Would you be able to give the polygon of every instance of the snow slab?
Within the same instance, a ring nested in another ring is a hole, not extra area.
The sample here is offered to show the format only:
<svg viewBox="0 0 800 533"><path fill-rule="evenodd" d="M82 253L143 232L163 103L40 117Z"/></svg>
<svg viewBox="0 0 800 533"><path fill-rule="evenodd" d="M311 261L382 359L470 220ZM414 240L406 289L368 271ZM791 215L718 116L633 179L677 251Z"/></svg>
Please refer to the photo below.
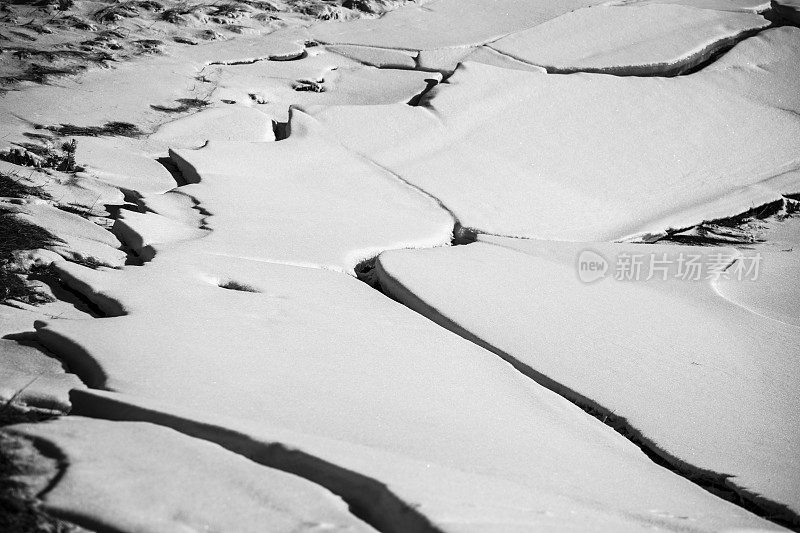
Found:
<svg viewBox="0 0 800 533"><path fill-rule="evenodd" d="M415 54L408 51L391 49L348 45L326 46L327 50L361 63L379 68L414 69L416 65Z"/></svg>
<svg viewBox="0 0 800 533"><path fill-rule="evenodd" d="M303 126L355 150L440 200L464 226L489 234L578 241L600 241L663 235L668 228L684 228L709 220L738 214L800 189L800 100L796 86L800 61L800 30L788 27L767 31L736 46L725 66L677 78L639 78L577 73L565 75L517 71L464 62L448 81L433 88L418 106L338 107L313 112L319 124ZM764 48L770 52L754 64L748 59Z"/></svg>
<svg viewBox="0 0 800 533"><path fill-rule="evenodd" d="M714 282L714 287L721 296L755 313L796 326L800 326L800 284L796 283L800 276L800 219L796 214L781 220L774 218L756 224L759 228L757 236L758 242L748 246L750 253L759 256L758 277L747 283L740 283L735 280L719 279Z"/></svg>
<svg viewBox="0 0 800 533"><path fill-rule="evenodd" d="M287 119L287 108L292 105L304 107L318 105L369 105L399 103L404 104L426 89L430 83L438 82L441 78L438 74L419 71L371 67L348 57L327 51L321 47L315 47L306 57L293 61L262 61L250 64L214 67L215 88L212 100L257 106L284 123Z"/></svg>
<svg viewBox="0 0 800 533"><path fill-rule="evenodd" d="M140 204L146 211L150 211L184 224L191 227L199 227L203 226L206 217L198 207L198 201L180 190L180 187L166 193L145 196L140 199Z"/></svg>
<svg viewBox="0 0 800 533"><path fill-rule="evenodd" d="M569 72L581 71L623 75L669 75L681 73L705 61L720 49L733 44L744 35L767 27L771 23L758 14L726 12L698 9L676 5L651 4L633 7L596 6L571 12L527 30L507 36L489 45L500 52L526 62L546 67L548 71Z"/></svg>
<svg viewBox="0 0 800 533"><path fill-rule="evenodd" d="M103 208L108 205L121 205L124 201L123 194L116 188L96 179L84 177L79 177L48 169L44 170L21 166L0 160L0 172L13 176L19 183L32 187L40 188L46 194L50 196L50 200L57 205L75 208L92 215L101 216L107 216L108 212Z"/></svg>
<svg viewBox="0 0 800 533"><path fill-rule="evenodd" d="M45 354L33 344L22 341L0 339L0 405L10 401L17 406L63 412L68 412L70 408L69 390L85 387L77 376L66 372L59 361Z"/></svg>
<svg viewBox="0 0 800 533"><path fill-rule="evenodd" d="M78 215L58 209L46 203L27 203L23 204L1 204L5 210L14 212L10 216L22 221L43 228L62 241L48 245L47 249L52 250L68 260L95 260L102 264L110 266L120 266L124 264L126 259L126 253L118 249L121 245L114 235L92 222Z"/></svg>
<svg viewBox="0 0 800 533"><path fill-rule="evenodd" d="M157 244L164 244L198 239L206 236L208 232L197 227L154 213L141 213L127 210L121 212L114 225L112 231L130 248L140 256L147 255L145 248Z"/></svg>
<svg viewBox="0 0 800 533"><path fill-rule="evenodd" d="M410 2L393 11L387 13L378 19L361 19L344 22L329 22L317 24L308 30L314 39L326 44L346 44L410 50L431 50L442 48L483 44L509 34L529 28L579 8L600 4L603 0L562 0L555 2L544 0L498 0L488 3L482 0L435 0L421 5L415 2Z"/></svg>
<svg viewBox="0 0 800 533"><path fill-rule="evenodd" d="M617 6L634 6L658 4L683 5L700 9L711 9L721 11L725 11L749 13L762 13L768 11L771 7L771 2L763 0L612 0L602 5Z"/></svg>
<svg viewBox="0 0 800 533"><path fill-rule="evenodd" d="M198 148L204 145L208 140L221 141L274 141L274 136L272 119L268 116L254 108L241 106L227 106L216 108L206 109L194 114L174 120L163 125L147 139L163 143L173 148Z"/></svg>
<svg viewBox="0 0 800 533"><path fill-rule="evenodd" d="M179 48L171 53L185 60L206 65L227 64L242 64L266 60L279 60L290 61L301 57L305 50L304 44L289 36L280 36L276 34L248 36L238 36L232 39L202 42L195 46Z"/></svg>
<svg viewBox="0 0 800 533"><path fill-rule="evenodd" d="M387 249L413 247L429 247L450 244L454 222L453 218L431 198L410 187L386 171L355 154L318 136L295 134L280 142L253 143L211 142L201 150L176 150L169 153L189 183L200 182L179 189L195 198L210 215L205 224L213 232L197 244L204 252L260 260L321 267L352 273L357 264Z"/></svg>
<svg viewBox="0 0 800 533"><path fill-rule="evenodd" d="M264 467L209 442L188 437L170 429L141 422L113 422L77 417L70 417L36 424L21 424L4 428L12 434L48 444L45 453L57 453L64 472L43 495L44 508L54 515L93 530L120 531L233 531L242 532L331 530L353 532L375 531L350 514L344 502L324 489L296 476Z"/></svg>
<svg viewBox="0 0 800 533"><path fill-rule="evenodd" d="M27 87L22 91L8 91L0 102L0 149L12 142L31 141L23 135L32 129L33 124L58 125L101 126L111 120L135 124L146 132L152 131L170 117L152 106L177 107L181 98L207 99L214 86L197 80L197 76L213 68L213 63L227 63L244 62L268 58L285 59L301 56L305 47L291 36L268 35L253 37L242 36L231 40L202 43L196 46L169 44L165 55L151 55L114 64L113 68L94 68L79 76L58 79L57 83ZM120 87L125 88L124 98L120 97Z"/></svg>
<svg viewBox="0 0 800 533"><path fill-rule="evenodd" d="M77 148L75 156L77 164L83 167L87 173L121 189L144 194L149 193L165 192L175 187L176 183L169 171L154 158L142 153L137 153L127 146L121 146L116 140L94 137L78 137L77 142Z"/></svg>
<svg viewBox="0 0 800 533"><path fill-rule="evenodd" d="M724 267L731 263L731 250L653 245L549 242L482 236L479 243L443 249L387 252L379 256L376 272L382 289L421 314L501 355L530 377L578 403L624 418L649 447L692 472L707 471L728 477L726 484L785 506L796 513L800 510L800 437L797 346L800 328L760 316L719 297L708 281L675 280L681 254L687 262L693 254L702 254L702 279L713 272L714 264ZM579 280L577 264L589 260L605 264L609 270L592 284ZM614 275L624 270L624 253L643 261L641 281L617 281ZM655 278L645 282L650 264ZM662 273L662 265L673 269Z"/></svg>
<svg viewBox="0 0 800 533"><path fill-rule="evenodd" d="M493 354L449 332L349 276L320 269L310 269L211 255L191 255L173 245L144 266L115 271L97 271L66 263L58 267L63 280L115 317L88 321L37 322L38 338L67 362L88 384L181 408L194 421L222 415L263 432L275 428L334 444L347 469L380 482L403 494L405 500L443 531L513 531L539 527L559 531L644 531L656 524L674 528L690 523L698 529L756 528L775 529L772 525L708 493L653 463L634 445L559 396L526 379ZM227 433L228 446L238 441Z"/></svg>

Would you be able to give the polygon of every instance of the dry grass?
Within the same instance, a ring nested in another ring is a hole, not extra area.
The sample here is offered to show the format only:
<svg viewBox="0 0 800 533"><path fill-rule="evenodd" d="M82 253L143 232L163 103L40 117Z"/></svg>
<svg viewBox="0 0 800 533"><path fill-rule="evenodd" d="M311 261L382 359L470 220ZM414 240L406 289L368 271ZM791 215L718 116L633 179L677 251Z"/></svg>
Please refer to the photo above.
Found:
<svg viewBox="0 0 800 533"><path fill-rule="evenodd" d="M229 38L248 31L269 32L297 21L298 16L327 20L342 20L377 16L402 4L405 0L113 0L75 3L71 0L44 0L37 2L18 0L7 2L0 1L0 91L17 90L26 84L51 84L62 78L77 76L92 67L106 66L138 56L164 52L167 42L192 45L203 39Z"/></svg>
<svg viewBox="0 0 800 533"><path fill-rule="evenodd" d="M138 127L130 123L117 121L108 122L102 126L78 126L70 124L48 125L35 125L35 129L46 130L52 132L60 136L112 136L137 137L144 134Z"/></svg>
<svg viewBox="0 0 800 533"><path fill-rule="evenodd" d="M35 197L43 199L51 199L50 195L44 191L42 187L25 184L19 177L12 173L0 172L0 197L7 198L18 198Z"/></svg>
<svg viewBox="0 0 800 533"><path fill-rule="evenodd" d="M182 98L177 100L178 105L173 107L169 107L158 105L150 105L151 108L157 111L168 113L180 113L200 109L209 105L209 101L195 98Z"/></svg>
<svg viewBox="0 0 800 533"><path fill-rule="evenodd" d="M44 456L38 448L29 440L5 431L0 431L0 531L7 533L76 533L84 530L50 515L42 509L41 503L37 497L39 492L58 474L59 465L57 460ZM0 426L7 426L13 424L39 422L53 417L50 415L18 409L9 402L0 407Z"/></svg>
<svg viewBox="0 0 800 533"><path fill-rule="evenodd" d="M49 168L65 172L73 172L79 170L75 162L75 154L77 146L75 139L63 143L58 147L49 142L44 144L26 143L15 143L15 147L0 152L0 159L18 165L36 168Z"/></svg>
<svg viewBox="0 0 800 533"><path fill-rule="evenodd" d="M57 237L40 227L21 220L13 215L14 211L7 208L0 207L0 302L11 300L16 300L32 304L43 303L50 300L48 298L27 284L15 262L14 253L21 251L41 249L62 242Z"/></svg>
<svg viewBox="0 0 800 533"><path fill-rule="evenodd" d="M261 291L254 287L250 285L238 282L232 280L219 284L219 287L225 289L238 291L256 293L260 293Z"/></svg>

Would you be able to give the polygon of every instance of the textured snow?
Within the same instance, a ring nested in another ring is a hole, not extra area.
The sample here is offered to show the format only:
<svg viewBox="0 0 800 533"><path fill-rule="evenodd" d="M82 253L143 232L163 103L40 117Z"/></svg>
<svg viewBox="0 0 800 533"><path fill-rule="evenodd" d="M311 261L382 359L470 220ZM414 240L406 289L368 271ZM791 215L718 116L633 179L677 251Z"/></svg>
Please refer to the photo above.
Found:
<svg viewBox="0 0 800 533"><path fill-rule="evenodd" d="M782 220L772 220L765 222L759 230L757 238L761 241L750 246L752 253L760 253L761 261L758 278L748 283L739 283L734 280L721 279L714 282L714 286L721 296L755 313L796 326L800 326L800 285L796 282L800 274L800 219L795 215Z"/></svg>
<svg viewBox="0 0 800 533"><path fill-rule="evenodd" d="M78 137L75 158L78 165L85 168L85 172L123 190L145 193L165 192L175 187L175 181L169 171L154 158L142 153L137 153L127 146L120 146L117 140L92 137Z"/></svg>
<svg viewBox="0 0 800 533"><path fill-rule="evenodd" d="M247 64L219 66L214 68L215 89L212 96L215 100L257 105L280 121L286 121L288 106L339 105L367 105L405 103L424 90L429 84L428 80L438 81L440 77L433 73L407 70L372 67L345 56L326 51L321 47L312 47L306 57L293 61L261 61Z"/></svg>
<svg viewBox="0 0 800 533"><path fill-rule="evenodd" d="M77 417L71 417L39 424L23 424L9 427L11 433L39 442L43 441L54 447L65 468L44 497L44 508L81 526L94 530L117 531L232 531L242 532L331 530L354 532L375 531L348 513L345 503L323 489L295 476L261 466L213 444L185 436L170 429L146 423L104 421Z"/></svg>
<svg viewBox="0 0 800 533"><path fill-rule="evenodd" d="M405 68L412 69L416 66L415 55L408 51L360 46L342 45L325 47L330 51L362 63L379 68Z"/></svg>
<svg viewBox="0 0 800 533"><path fill-rule="evenodd" d="M145 248L154 245L199 239L207 235L207 231L180 221L154 213L141 213L134 211L124 211L114 224L113 231L124 243L142 257L147 255Z"/></svg>
<svg viewBox="0 0 800 533"><path fill-rule="evenodd" d="M190 46L165 45L166 52L5 95L0 106L0 146L49 137L62 143L57 125L102 126L110 121L130 122L143 132L131 137L78 137L77 163L87 170L74 176L0 163L0 170L24 174L24 184L42 185L54 199L5 199L23 216L63 239L57 247L14 253L15 267L33 270L53 263L36 288L60 300L38 307L14 301L0 310L0 401L141 424L74 418L16 430L54 443L64 454L64 476L40 496L48 507L102 531L346 529L368 530L353 513L382 531L514 532L519 531L715 531L780 529L691 482L694 474L741 491L766 515L800 512L797 339L800 323L796 222L770 218L766 240L744 249L701 248L700 253L740 265L749 252L763 253L762 276L753 282L578 282L575 257L586 246L609 257L622 252L695 253L699 248L583 241L659 238L669 227L700 235L694 225L781 199L788 211L800 183L800 30L786 26L764 30L717 57L715 53L766 25L764 0L431 0L420 0L374 19L309 25L299 18L275 33ZM642 453L636 442L678 464L680 476ZM780 0L766 17L790 16L791 0ZM56 207L87 212L111 232ZM598 70L606 73L548 74L539 63L553 70ZM608 418L610 428L567 400ZM91 269L62 259L122 267ZM512 239L487 234L551 239Z"/></svg>
<svg viewBox="0 0 800 533"><path fill-rule="evenodd" d="M58 205L76 208L89 214L102 216L109 215L104 206L113 205L119 205L124 202L123 193L116 188L96 179L91 178L74 176L52 170L44 171L21 166L0 160L0 172L13 176L19 183L32 187L40 188L41 191L50 196L51 201Z"/></svg>
<svg viewBox="0 0 800 533"><path fill-rule="evenodd" d="M681 72L704 61L719 49L734 42L742 34L765 28L770 22L756 14L736 13L697 9L678 5L652 4L639 7L619 7L599 6L577 10L524 31L507 36L491 44L492 48L518 59L558 71L581 71L626 74L653 74L662 75Z"/></svg>
<svg viewBox="0 0 800 533"><path fill-rule="evenodd" d="M613 6L618 5L623 6L660 4L681 5L704 9L710 9L724 11L752 13L762 13L768 11L771 7L771 2L763 0L612 0L604 4Z"/></svg>
<svg viewBox="0 0 800 533"><path fill-rule="evenodd" d="M800 429L796 414L800 406L796 385L800 376L796 347L800 334L797 327L750 312L720 297L708 282L674 281L633 282L604 280L588 285L578 280L576 264L580 251L589 248L609 259L624 253L665 255L675 269L679 253L703 253L711 263L717 253L728 255L730 251L656 246L531 241L481 236L487 243L433 250L386 252L379 257L377 269L382 289L410 307L515 362L526 375L585 405L599 406L624 419L656 449L690 467L732 476L727 483L787 506L796 512L800 509L800 444L796 437Z"/></svg>
<svg viewBox="0 0 800 533"><path fill-rule="evenodd" d="M48 356L34 346L11 340L0 339L0 403L12 402L15 406L19 406L65 412L70 409L69 394L70 390L84 387L77 375L66 373L60 362Z"/></svg>
<svg viewBox="0 0 800 533"><path fill-rule="evenodd" d="M219 415L262 429L277 428L337 443L334 449L349 449L349 459L366 475L381 473L378 482L398 485L420 512L447 531L480 531L541 526L555 529L646 530L654 523L678 527L688 516L699 529L770 526L654 464L631 443L556 395L522 377L494 355L446 331L350 277L338 273L215 256L192 256L176 248L159 252L147 266L101 272L66 263L58 266L63 278L111 314L125 316L88 321L53 321L38 325L39 338L62 355L90 385L163 402L201 417ZM232 282L250 287L248 291L219 288ZM148 338L146 350L139 342Z"/></svg>
<svg viewBox="0 0 800 533"><path fill-rule="evenodd" d="M13 212L10 216L25 222L42 228L56 236L59 240L46 247L67 259L86 260L94 260L102 264L110 266L120 266L124 264L126 257L125 252L119 250L120 242L110 233L96 224L78 215L61 210L44 203L29 203L25 204L1 204L5 210Z"/></svg>
<svg viewBox="0 0 800 533"><path fill-rule="evenodd" d="M206 222L212 233L198 244L205 252L229 256L302 265L310 265L350 272L360 262L391 248L440 246L450 242L454 221L435 201L407 185L379 167L345 149L318 136L294 136L277 143L210 143L201 150L176 150L170 154L189 182L196 183L179 189L195 197L212 216Z"/></svg>
<svg viewBox="0 0 800 533"><path fill-rule="evenodd" d="M800 122L797 115L800 105L796 84L800 59L800 29L780 27L739 43L719 67L678 78L637 78L590 74L542 74L464 63L448 81L431 90L422 107L330 108L315 114L328 136L373 160L440 200L467 227L494 234L568 240L608 240L655 234L746 211L800 188ZM768 51L754 63L748 59L762 49Z"/></svg>
<svg viewBox="0 0 800 533"><path fill-rule="evenodd" d="M219 141L270 141L274 139L272 118L254 108L239 106L227 106L219 108L207 109L162 125L148 140L162 142L173 148L198 148L204 145L208 140Z"/></svg>
<svg viewBox="0 0 800 533"><path fill-rule="evenodd" d="M482 44L514 32L534 26L579 8L600 4L602 0L562 0L555 2L544 0L497 0L488 3L481 0L436 0L422 4L409 3L376 19L362 19L341 23L322 23L310 28L309 32L315 39L327 44L348 44L412 50L430 50L450 47Z"/></svg>

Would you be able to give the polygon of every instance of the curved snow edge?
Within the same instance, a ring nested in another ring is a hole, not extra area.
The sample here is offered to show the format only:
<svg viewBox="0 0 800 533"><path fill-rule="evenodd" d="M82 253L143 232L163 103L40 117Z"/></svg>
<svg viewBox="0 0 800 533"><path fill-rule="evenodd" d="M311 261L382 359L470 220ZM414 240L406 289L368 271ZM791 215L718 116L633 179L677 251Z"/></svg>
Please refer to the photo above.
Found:
<svg viewBox="0 0 800 533"><path fill-rule="evenodd" d="M748 490L742 485L737 483L732 475L706 470L695 466L661 448L636 428L624 417L538 371L460 326L436 308L426 303L387 271L378 256L375 266L375 275L383 293L442 327L483 348L500 357L525 376L569 401L610 427L636 446L655 463L672 471L717 496L727 500L759 516L778 523L794 526L800 525L800 516L786 505L770 500Z"/></svg>

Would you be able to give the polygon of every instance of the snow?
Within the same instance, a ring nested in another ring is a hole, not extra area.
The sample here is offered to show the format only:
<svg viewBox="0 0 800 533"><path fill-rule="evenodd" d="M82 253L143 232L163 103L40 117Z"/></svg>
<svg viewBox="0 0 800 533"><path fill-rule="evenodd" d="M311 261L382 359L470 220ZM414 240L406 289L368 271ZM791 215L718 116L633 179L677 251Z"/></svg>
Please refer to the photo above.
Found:
<svg viewBox="0 0 800 533"><path fill-rule="evenodd" d="M21 166L0 160L0 172L11 175L18 183L37 188L49 196L51 201L58 205L76 208L91 215L108 216L105 206L112 205L119 205L124 203L123 193L116 188L96 179L74 176L49 169L45 171Z"/></svg>
<svg viewBox="0 0 800 533"><path fill-rule="evenodd" d="M758 278L746 283L738 283L734 280L721 279L714 282L715 290L723 297L757 314L800 327L800 288L796 281L800 272L800 219L795 215L781 220L774 219L758 224L756 243L750 244L751 253L760 255Z"/></svg>
<svg viewBox="0 0 800 533"><path fill-rule="evenodd" d="M330 530L353 532L375 531L351 515L343 502L327 491L295 476L261 466L213 444L185 436L173 430L150 424L130 422L112 422L75 417L38 424L22 424L7 428L14 435L49 444L66 467L55 486L44 495L44 508L56 516L64 517L83 527L117 531L216 531L263 532L265 527L273 531Z"/></svg>
<svg viewBox="0 0 800 533"><path fill-rule="evenodd" d="M226 106L215 108L207 109L186 117L180 118L163 125L152 135L148 139L152 141L158 141L174 148L200 148L209 140L218 141L270 141L274 139L272 120L269 116L251 107L235 106Z"/></svg>
<svg viewBox="0 0 800 533"><path fill-rule="evenodd" d="M10 340L0 339L0 391L0 403L12 402L16 406L66 412L70 410L69 391L76 388L83 388L83 384L78 377L65 371L60 362L46 355L34 346Z"/></svg>
<svg viewBox="0 0 800 533"><path fill-rule="evenodd" d="M0 114L0 144L71 140L57 128L130 122L140 134L77 136L77 175L0 163L0 167L53 197L3 199L19 216L58 235L60 244L11 254L18 272L51 265L47 276L27 276L33 288L58 300L38 307L13 300L0 308L0 402L12 398L20 406L115 420L70 418L14 429L64 451L64 473L41 497L50 510L111 530L199 529L236 530L342 528L380 531L504 532L528 531L775 530L779 527L746 511L747 503L767 517L800 515L797 339L800 326L798 228L790 214L800 182L800 29L767 28L764 17L787 16L792 2L753 0L492 0L413 1L376 19L319 23L288 15L274 33L194 45L165 44L163 53L4 94ZM613 281L614 268L576 272L576 262L641 252L669 257L668 276L675 277L680 256L698 254L735 270L756 252L764 256L758 280ZM727 248L607 242L702 235L710 226L736 238L763 230L763 236ZM784 212L732 228L704 222L780 201ZM746 504L726 503L715 491L722 487L738 490ZM674 473L638 444L678 467ZM712 483L710 493L690 481L699 478Z"/></svg>
<svg viewBox="0 0 800 533"><path fill-rule="evenodd" d="M705 61L717 51L732 44L744 34L768 27L769 21L759 15L698 9L678 5L650 4L639 7L619 7L599 6L577 10L534 27L500 39L488 46L515 58L561 72L577 71L610 73L626 75L664 75L682 72Z"/></svg>
<svg viewBox="0 0 800 533"><path fill-rule="evenodd" d="M207 231L191 225L154 213L141 213L134 211L123 211L115 223L112 231L129 247L141 256L147 254L145 248L153 245L199 239L207 235Z"/></svg>
<svg viewBox="0 0 800 533"><path fill-rule="evenodd" d="M216 87L212 94L212 100L254 105L275 117L280 122L287 121L287 108L291 105L302 106L325 105L369 105L399 103L404 104L427 88L428 80L439 81L438 74L409 70L371 67L353 59L327 51L321 47L311 47L306 57L292 61L261 61L247 64L218 66L214 68L213 75Z"/></svg>
<svg viewBox="0 0 800 533"><path fill-rule="evenodd" d="M37 324L39 339L59 352L88 384L181 409L193 420L222 415L224 428L235 418L234 432L243 424L257 433L278 428L314 441L321 439L342 458L333 464L397 488L418 511L444 531L497 531L538 526L559 529L646 531L654 522L675 528L688 517L698 528L767 527L771 526L654 464L631 443L555 394L526 379L494 355L446 331L349 276L333 272L211 255L191 255L177 247L159 251L147 266L102 272L66 263L58 265L62 278L114 317L89 321L52 321ZM230 281L249 286L250 291L224 289L218 286ZM227 443L239 443L228 431Z"/></svg>
<svg viewBox="0 0 800 533"><path fill-rule="evenodd" d="M612 6L617 5L627 6L630 5L644 5L659 4L682 5L698 8L725 11L751 13L762 13L768 11L771 7L771 2L763 0L612 0L604 4Z"/></svg>
<svg viewBox="0 0 800 533"><path fill-rule="evenodd" d="M312 265L351 273L359 262L373 257L383 250L395 248L440 246L450 242L454 221L435 201L405 184L384 170L337 145L315 136L292 135L289 139L279 142L255 143L211 142L201 150L174 150L170 155L191 185L179 189L197 199L212 216L206 222L212 233L199 244L205 252L237 257L301 265Z"/></svg>
<svg viewBox="0 0 800 533"><path fill-rule="evenodd" d="M416 64L415 57L413 53L403 50L399 50L347 45L340 45L336 46L327 46L326 49L332 52L361 63L379 68L401 68L414 69Z"/></svg>
<svg viewBox="0 0 800 533"><path fill-rule="evenodd" d="M398 300L444 326L507 358L525 375L578 402L624 418L652 449L693 472L706 470L731 477L725 483L799 511L800 446L796 413L800 407L795 385L800 376L795 347L800 336L796 326L766 318L721 299L709 282L700 281L660 281L660 270L652 281L616 281L613 264L619 265L623 253L644 255L643 274L648 269L647 257L666 258L673 270L665 274L674 279L680 254L703 254L702 264L728 264L729 250L652 245L585 243L562 243L481 236L478 244L430 250L387 252L378 257L377 273L382 288ZM579 279L576 264L582 250L590 249L612 263L608 277L587 285Z"/></svg>
<svg viewBox="0 0 800 533"><path fill-rule="evenodd" d="M720 67L677 78L640 78L578 73L566 75L516 71L465 62L447 82L432 89L419 109L394 106L375 108L330 108L316 112L316 131L360 153L440 200L464 226L491 234L577 241L612 240L663 235L668 228L685 228L707 220L734 215L798 190L800 186L800 123L795 112L800 108L796 88L789 80L796 80L800 30L786 27L767 31L736 46ZM769 51L758 64L743 61L763 48Z"/></svg>
<svg viewBox="0 0 800 533"><path fill-rule="evenodd" d="M480 0L435 0L421 5L415 2L407 4L376 19L361 19L340 23L331 22L314 25L309 31L313 38L325 44L346 44L410 50L431 50L442 48L483 44L508 34L534 26L579 8L600 4L602 0L562 0L558 2L543 0L496 0L490 3Z"/></svg>
<svg viewBox="0 0 800 533"><path fill-rule="evenodd" d="M86 174L96 177L123 190L145 193L165 192L175 187L175 181L169 171L154 158L142 153L138 153L127 147L120 147L117 140L92 137L78 137L75 157L77 164L84 168Z"/></svg>
<svg viewBox="0 0 800 533"><path fill-rule="evenodd" d="M120 266L124 264L126 257L125 252L119 250L120 243L114 236L96 224L80 216L56 208L44 203L29 203L25 204L2 204L4 209L12 212L11 216L19 220L42 228L58 238L60 240L48 245L47 249L51 250L68 259L87 260L95 260L102 264L110 266Z"/></svg>

